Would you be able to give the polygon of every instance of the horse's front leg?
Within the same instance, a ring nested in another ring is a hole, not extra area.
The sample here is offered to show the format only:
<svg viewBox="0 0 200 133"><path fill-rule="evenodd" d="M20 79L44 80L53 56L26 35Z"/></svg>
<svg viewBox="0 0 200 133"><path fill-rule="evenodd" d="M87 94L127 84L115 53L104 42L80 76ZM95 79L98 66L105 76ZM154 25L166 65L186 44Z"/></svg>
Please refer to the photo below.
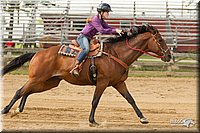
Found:
<svg viewBox="0 0 200 133"><path fill-rule="evenodd" d="M92 107L90 114L89 119L90 124L88 125L93 126L98 126L99 124L95 122L94 118L95 112L96 109L100 99L104 91L108 85L108 81L100 81L102 82L98 81L96 87L95 91L93 96Z"/></svg>
<svg viewBox="0 0 200 133"><path fill-rule="evenodd" d="M126 86L125 82L121 82L123 83L118 84L114 86L113 86L126 100L131 104L137 115L140 119L140 122L144 124L148 123L148 121L143 115L139 108L137 106L133 98L129 92Z"/></svg>

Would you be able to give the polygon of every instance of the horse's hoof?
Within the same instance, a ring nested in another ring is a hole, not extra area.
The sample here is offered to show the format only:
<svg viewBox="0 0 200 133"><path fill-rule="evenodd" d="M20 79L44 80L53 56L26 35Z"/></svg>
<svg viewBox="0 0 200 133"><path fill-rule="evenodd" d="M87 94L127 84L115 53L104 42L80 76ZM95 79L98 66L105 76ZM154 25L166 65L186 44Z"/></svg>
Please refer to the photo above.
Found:
<svg viewBox="0 0 200 133"><path fill-rule="evenodd" d="M15 116L20 113L19 110L19 108L17 108L17 109L11 112L11 118Z"/></svg>
<svg viewBox="0 0 200 133"><path fill-rule="evenodd" d="M92 124L90 121L89 126L92 127L99 127L101 125L96 122L92 122Z"/></svg>
<svg viewBox="0 0 200 133"><path fill-rule="evenodd" d="M140 122L143 124L148 124L150 122L147 120L148 119L144 117L140 119Z"/></svg>
<svg viewBox="0 0 200 133"><path fill-rule="evenodd" d="M10 111L8 111L4 109L1 111L1 114L5 114L9 112Z"/></svg>

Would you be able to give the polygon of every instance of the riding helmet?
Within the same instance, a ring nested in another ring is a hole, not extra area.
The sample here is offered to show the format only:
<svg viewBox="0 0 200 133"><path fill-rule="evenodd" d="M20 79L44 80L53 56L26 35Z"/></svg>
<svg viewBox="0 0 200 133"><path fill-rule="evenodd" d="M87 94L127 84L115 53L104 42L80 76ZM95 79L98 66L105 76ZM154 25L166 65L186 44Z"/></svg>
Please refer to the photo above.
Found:
<svg viewBox="0 0 200 133"><path fill-rule="evenodd" d="M97 11L100 12L104 11L102 12L108 12L112 11L111 8L112 7L108 4L106 3L102 3L98 5L100 6L97 7Z"/></svg>

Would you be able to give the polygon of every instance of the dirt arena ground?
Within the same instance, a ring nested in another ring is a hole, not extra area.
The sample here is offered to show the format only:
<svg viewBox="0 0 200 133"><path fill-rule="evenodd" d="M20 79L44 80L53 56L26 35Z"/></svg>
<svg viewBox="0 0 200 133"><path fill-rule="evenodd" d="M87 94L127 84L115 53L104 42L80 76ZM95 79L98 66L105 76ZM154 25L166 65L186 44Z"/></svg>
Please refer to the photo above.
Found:
<svg viewBox="0 0 200 133"><path fill-rule="evenodd" d="M94 86L80 86L72 85L64 81L61 82L59 86L51 90L41 93L31 95L28 99L23 112L12 118L11 117L11 112L19 106L19 100L14 106L8 114L2 116L3 130L6 131L55 131L97 131L131 131L135 130L140 131L161 131L165 130L176 131L182 130L191 132L192 131L198 131L198 124L195 125L189 128L186 127L181 124L174 124L175 121L189 118L193 119L197 124L198 122L198 111L197 100L198 98L197 85L198 78L181 78L163 77L161 78L129 77L126 82L131 94L135 99L137 104L143 113L149 120L149 124L144 125L140 123L138 118L132 108L124 98L115 90L111 87L107 88L102 97L95 115L96 121L101 125L98 127L89 127L88 121L94 89ZM3 79L3 88L1 91L3 99L2 106L6 106L13 96L17 89L19 89L27 80L28 75L6 75Z"/></svg>

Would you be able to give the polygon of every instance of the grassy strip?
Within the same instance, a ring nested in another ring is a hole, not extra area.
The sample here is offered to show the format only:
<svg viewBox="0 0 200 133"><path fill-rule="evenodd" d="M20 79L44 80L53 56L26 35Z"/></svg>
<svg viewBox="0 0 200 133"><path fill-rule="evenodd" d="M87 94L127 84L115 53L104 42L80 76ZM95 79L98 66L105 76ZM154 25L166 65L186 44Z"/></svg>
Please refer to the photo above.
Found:
<svg viewBox="0 0 200 133"><path fill-rule="evenodd" d="M193 78L197 77L197 73L193 72L192 73L190 72L182 72L166 71L132 71L130 72L129 73L129 77L170 77L185 78Z"/></svg>
<svg viewBox="0 0 200 133"><path fill-rule="evenodd" d="M141 56L140 55L140 59L155 59L157 58L144 54ZM182 59L184 58L182 57L175 56L176 61L177 60ZM191 60L195 60L193 58L189 57L183 59ZM198 57L198 55L195 56Z"/></svg>
<svg viewBox="0 0 200 133"><path fill-rule="evenodd" d="M29 71L28 73L28 68L26 67L22 67L14 71L10 72L10 74L17 75L28 75Z"/></svg>
<svg viewBox="0 0 200 133"><path fill-rule="evenodd" d="M150 68L148 68L136 69L132 67L132 68L129 69L129 77L171 77L186 78L191 77L189 78L194 78L198 76L198 75L197 71L193 71L187 70L188 71L178 70L167 71L165 70L160 70L153 68L148 69ZM10 74L17 75L28 75L28 71L27 67L24 67L20 68L10 73Z"/></svg>

